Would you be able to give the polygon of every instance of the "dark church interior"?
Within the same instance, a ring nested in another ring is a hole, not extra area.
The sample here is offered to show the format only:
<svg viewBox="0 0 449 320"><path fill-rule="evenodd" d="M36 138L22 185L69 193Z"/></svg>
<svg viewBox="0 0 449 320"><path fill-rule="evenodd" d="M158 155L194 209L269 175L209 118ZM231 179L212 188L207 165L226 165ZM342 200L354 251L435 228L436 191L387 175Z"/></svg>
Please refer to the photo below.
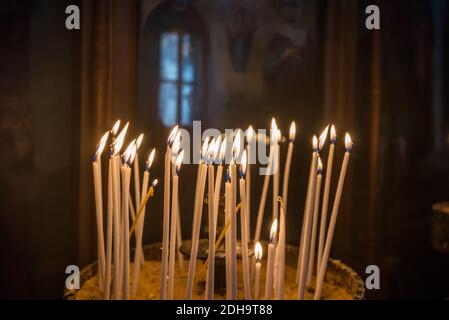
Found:
<svg viewBox="0 0 449 320"><path fill-rule="evenodd" d="M354 141L341 200L330 256L353 269L363 282L369 277L367 266L377 266L380 272L380 288L365 288L364 300L449 299L449 207L449 143L449 0L187 0L3 0L0 5L0 284L0 299L63 299L67 265L75 265L82 269L97 259L97 229L92 162L98 141L117 119L130 123L124 149L132 137L144 133L139 160L142 171L149 151L157 149L150 179L160 179L146 212L142 244L147 245L163 242L164 182L164 155L167 138L175 124L192 133L193 121L201 121L201 130L254 127L268 129L273 116L287 141L280 144L281 164L286 158L290 122L295 121L297 130L290 172L288 216L284 234L286 244L299 246L308 184L312 137L329 124L338 128L331 188L332 202L344 153L344 133L349 132ZM182 239L191 239L197 166L184 164L179 172L179 201ZM252 170L249 230L254 234L264 177ZM270 184L261 238L268 241L270 236L272 187ZM380 28L367 28L371 16L365 9L373 5L380 10ZM71 29L69 5L79 9L80 25ZM103 152L103 191L107 194L107 156ZM200 239L208 239L207 219L203 218ZM322 154L325 166L328 152L327 143ZM205 204L203 215L209 214ZM280 176L282 187L283 163Z"/></svg>

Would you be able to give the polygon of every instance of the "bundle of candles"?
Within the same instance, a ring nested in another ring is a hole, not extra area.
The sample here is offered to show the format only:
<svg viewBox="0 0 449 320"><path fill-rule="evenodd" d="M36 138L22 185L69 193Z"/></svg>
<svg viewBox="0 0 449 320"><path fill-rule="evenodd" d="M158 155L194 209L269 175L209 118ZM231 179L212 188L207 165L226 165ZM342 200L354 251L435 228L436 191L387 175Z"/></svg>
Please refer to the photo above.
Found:
<svg viewBox="0 0 449 320"><path fill-rule="evenodd" d="M294 121L290 126L289 141L285 164L281 196L279 189L281 158L280 153L281 133L273 118L269 138L256 133L251 126L245 131L238 129L229 134L205 138L200 153L195 191L189 266L184 299L191 299L195 282L203 205L206 196L208 207L208 252L206 280L204 298L214 300L215 264L216 251L223 238L225 243L226 299L237 299L238 270L237 257L237 237L240 230L243 289L245 299L284 299L287 205L289 180L296 130ZM149 154L140 187L140 174L137 154L143 138L143 134L130 142L124 152L120 154L128 127L128 122L118 134L121 121L117 121L109 132L104 134L98 144L93 163L98 243L98 280L105 299L128 299L136 294L141 267L144 262L142 241L145 212L149 199L154 195L157 179L149 186L150 169L155 155L154 150ZM325 144L328 134L329 125L319 137L313 136L313 148L301 234L297 268L298 299L304 299L306 287L315 285L315 299L320 299L325 276L352 144L349 134L344 138L346 147L329 222L327 222L334 151L337 137L334 125L330 130L330 141L323 195L321 200L323 165L319 155ZM176 256L181 269L183 269L183 259L179 249L182 240L180 231L179 174L184 157L182 129L176 126L171 132L167 141L164 163L162 250L160 285L160 299L174 299L175 264ZM270 144L269 155L258 211L255 232L252 238L250 223L251 197L251 168L255 163L255 141L261 137ZM262 262L261 234L270 180L273 180L272 225L269 240L264 297L259 293ZM110 155L108 165L106 237L103 232L103 215L101 169L101 154L111 136ZM225 208L224 213L224 226L221 234L217 234L218 208L223 183L224 189ZM130 270L130 238L134 234L135 238L134 269ZM134 175L134 199L130 195L131 171ZM312 277L316 267L316 282L312 285ZM254 245L254 255L250 254L249 245ZM240 228L238 228L238 214L240 214ZM128 281L131 273L132 281Z"/></svg>

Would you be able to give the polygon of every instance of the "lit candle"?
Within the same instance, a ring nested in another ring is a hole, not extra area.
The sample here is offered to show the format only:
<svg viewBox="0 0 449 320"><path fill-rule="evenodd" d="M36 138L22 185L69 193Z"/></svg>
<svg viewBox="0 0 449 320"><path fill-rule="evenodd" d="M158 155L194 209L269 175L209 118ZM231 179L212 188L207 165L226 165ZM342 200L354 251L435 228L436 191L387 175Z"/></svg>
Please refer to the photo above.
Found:
<svg viewBox="0 0 449 320"><path fill-rule="evenodd" d="M231 179L232 192L231 223L231 268L232 298L233 300L237 298L237 280L238 282L237 273L237 221L236 216L233 211L234 211L236 207L237 197L237 181L236 164L239 157L241 144L241 130L238 131L234 139L232 151L233 155L232 161L230 165Z"/></svg>
<svg viewBox="0 0 449 320"><path fill-rule="evenodd" d="M280 157L279 146L279 142L281 135L280 131L277 126L275 119L273 117L271 125L271 142L273 146L274 150L273 173L273 207L272 205L273 210L272 214L273 218L278 218L278 207L279 185Z"/></svg>
<svg viewBox="0 0 449 320"><path fill-rule="evenodd" d="M296 126L294 120L291 124L290 128L289 137L289 142L286 161L285 165L283 181L283 189L282 187L283 192L282 196L283 202L284 213L287 213L287 208L288 192L289 182L291 163L293 151L295 137L296 135Z"/></svg>
<svg viewBox="0 0 449 320"><path fill-rule="evenodd" d="M140 147L143 140L144 135L142 132L136 140L136 154L133 165L135 166L133 167L134 173L134 181L135 201L135 207L138 211L138 209L141 203L140 186L140 178L139 163L138 152Z"/></svg>
<svg viewBox="0 0 449 320"><path fill-rule="evenodd" d="M255 266L255 275L254 294L254 299L257 300L259 299L260 278L261 267L262 253L262 247L260 243L261 242L257 242L254 249L255 253L255 257L256 261Z"/></svg>
<svg viewBox="0 0 449 320"><path fill-rule="evenodd" d="M101 155L104 149L107 140L110 132L106 132L102 137L99 142L94 156L93 167L94 188L95 194L96 213L97 231L97 243L98 265L98 270L100 287L104 289L103 284L105 283L104 280L106 263L105 254L104 234L103 227L103 201L102 194L101 161Z"/></svg>
<svg viewBox="0 0 449 320"><path fill-rule="evenodd" d="M174 272L176 244L176 240L178 211L179 210L178 206L179 202L178 193L179 177L179 173L183 159L184 151L181 151L178 156L176 162L176 166L175 175L173 176L172 197L172 202L170 234L170 243L169 266L169 276L168 283L167 298L171 300L174 298ZM179 141L178 139L175 141Z"/></svg>
<svg viewBox="0 0 449 320"><path fill-rule="evenodd" d="M143 232L145 216L145 204L140 215L138 211L136 218L137 220L133 222L136 226L136 247L134 257L133 287L132 292L134 297L137 293L137 287L140 271L141 262L139 259L143 255L142 244ZM148 184L150 176L150 169L154 159L155 153L155 149L153 149L149 156L147 161L145 165L145 168L142 185L141 195L138 200L142 203L135 207L140 211L140 206L144 203L139 199L143 199L147 193L148 189Z"/></svg>
<svg viewBox="0 0 449 320"><path fill-rule="evenodd" d="M221 136L220 136L217 141L217 148L220 148L218 163L215 183L214 192L214 213L215 224L217 224L218 218L218 212L220 197L222 180L223 170L223 165L225 160L225 156L227 139L225 137L222 143L221 140Z"/></svg>
<svg viewBox="0 0 449 320"><path fill-rule="evenodd" d="M160 300L166 299L167 272L169 236L170 228L169 222L170 218L170 179L171 157L171 145L173 142L178 131L178 126L175 126L171 132L167 141L167 147L164 160L164 195L163 218L163 230L162 253L161 269L160 288Z"/></svg>
<svg viewBox="0 0 449 320"><path fill-rule="evenodd" d="M241 233L242 255L243 276L244 284L244 296L246 300L250 300L251 297L249 266L248 237L247 218L248 215L247 208L246 189L245 172L247 168L247 160L246 149L243 153L242 158L240 165L240 189L241 211L240 218L241 216Z"/></svg>
<svg viewBox="0 0 449 320"><path fill-rule="evenodd" d="M218 152L218 146L214 138L210 144L207 154L208 172L208 228L209 237L208 260L208 265L206 283L206 287L205 298L209 300L214 300L214 293L215 249L216 228L215 227L215 211L214 199L215 195L214 188L215 187L214 180L214 175L215 177L213 162Z"/></svg>
<svg viewBox="0 0 449 320"><path fill-rule="evenodd" d="M322 207L320 223L319 239L318 248L318 258L317 269L316 273L318 276L320 264L322 260L322 255L324 247L324 243L326 230L327 219L328 209L329 195L332 172L334 152L337 135L336 134L335 126L332 124L330 134L330 145L327 163L325 184L324 186L324 190Z"/></svg>
<svg viewBox="0 0 449 320"><path fill-rule="evenodd" d="M185 297L186 300L190 300L192 297L193 287L196 267L199 239L203 206L203 202L204 194L207 172L207 166L204 162L205 157L207 152L209 140L207 138L203 144L201 152L201 159L199 165L197 179L195 196L194 205L194 214L192 226L192 244L190 257L189 268Z"/></svg>
<svg viewBox="0 0 449 320"><path fill-rule="evenodd" d="M275 267L275 275L274 279L275 283L275 296L277 300L282 300L284 296L285 269L285 255L286 233L286 228L285 224L286 222L286 218L285 211L282 199L279 196L278 201L281 203L280 208L280 226L279 237L277 246L276 250Z"/></svg>
<svg viewBox="0 0 449 320"><path fill-rule="evenodd" d="M317 300L321 298L321 294L324 278L326 273L328 260L333 238L337 217L342 193L347 169L348 164L353 145L350 135L347 133L345 137L345 144L346 150L343 161L340 174L335 197L328 231L322 259L321 264L317 278L316 290L315 291L314 299Z"/></svg>
<svg viewBox="0 0 449 320"><path fill-rule="evenodd" d="M113 287L114 299L120 299L120 291L121 285L120 281L121 269L121 237L120 206L120 176L118 173L120 170L120 153L129 124L128 122L114 141L113 140L112 147L113 152L112 161L112 170L113 192L113 228L114 232L113 243L113 267L114 272L113 281Z"/></svg>
<svg viewBox="0 0 449 320"><path fill-rule="evenodd" d="M268 251L267 268L266 272L265 295L265 300L271 300L272 298L273 282L274 264L276 245L276 237L278 225L278 220L275 218L272 225L270 235L270 242L268 246Z"/></svg>
<svg viewBox="0 0 449 320"><path fill-rule="evenodd" d="M135 156L136 148L136 142L134 139L128 146L123 156L123 164L121 168L122 188L122 216L123 238L124 257L123 255L124 263L124 268L123 272L124 282L123 286L124 294L124 299L127 300L129 299L129 276L130 254L129 227L129 195L131 172L130 168L133 162Z"/></svg>
<svg viewBox="0 0 449 320"><path fill-rule="evenodd" d="M310 195L307 200L306 208L305 212L306 216L304 228L303 227L304 236L303 245L301 255L301 259L299 279L298 294L298 299L303 301L304 297L307 277L308 260L310 249L310 240L312 224L313 214L313 204L315 197L316 180L317 176L317 169L319 153L323 146L325 142L327 136L328 130L327 126L321 135L318 142L314 136L313 143L314 147L312 169L312 178L309 185L310 187Z"/></svg>
<svg viewBox="0 0 449 320"><path fill-rule="evenodd" d="M230 228L227 228L225 236L225 252L226 274L226 299L228 300L232 299L232 290L231 267L231 233ZM232 188L230 180L230 175L228 169L225 173L225 222L230 221L233 213L232 210Z"/></svg>
<svg viewBox="0 0 449 320"><path fill-rule="evenodd" d="M247 130L247 148L246 146L248 162L247 160L246 176L245 174L246 180L246 188L247 210L247 226L248 232L247 230L248 239L251 239L251 166L253 147L252 149L252 144L254 141L255 132L252 126L249 126Z"/></svg>
<svg viewBox="0 0 449 320"><path fill-rule="evenodd" d="M317 178L315 195L313 216L312 229L311 239L309 263L308 269L307 286L311 285L313 273L315 254L316 242L316 238L318 222L318 214L319 210L320 198L322 178L323 166L320 158L319 157L318 165Z"/></svg>

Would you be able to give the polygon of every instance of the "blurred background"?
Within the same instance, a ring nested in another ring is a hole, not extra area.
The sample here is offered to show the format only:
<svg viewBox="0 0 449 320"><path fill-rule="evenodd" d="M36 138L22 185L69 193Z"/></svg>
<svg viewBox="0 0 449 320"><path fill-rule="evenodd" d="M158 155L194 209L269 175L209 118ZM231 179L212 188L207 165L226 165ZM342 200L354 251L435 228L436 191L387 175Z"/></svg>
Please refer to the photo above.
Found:
<svg viewBox="0 0 449 320"><path fill-rule="evenodd" d="M153 172L153 177L162 177L162 156L166 138L174 123L191 130L192 120L202 120L202 128L269 128L271 117L275 116L285 136L291 121L296 120L298 130L290 182L288 243L298 245L303 211L312 135L320 132L329 123L335 123L340 138L336 161L338 169L343 151L342 138L349 130L355 143L331 255L351 266L364 278L366 265L379 265L381 273L381 290L367 291L368 299L441 299L449 296L449 257L432 249L430 216L434 202L449 199L449 62L449 0L215 0L83 0L2 0L0 11L0 299L58 299L62 297L66 265L84 266L96 259L95 215L91 163L97 141L116 119L131 122L131 135L146 133L140 156L141 165L152 148L156 146L158 154ZM186 165L181 172L181 218L183 238L190 238L196 167ZM161 241L162 211L162 191L160 187L146 220L144 243ZM77 5L81 11L81 30L68 30L65 26L67 5ZM365 8L373 4L380 7L381 30L367 30ZM262 180L254 175L252 221L254 229ZM263 237L268 237L269 221L264 226Z"/></svg>

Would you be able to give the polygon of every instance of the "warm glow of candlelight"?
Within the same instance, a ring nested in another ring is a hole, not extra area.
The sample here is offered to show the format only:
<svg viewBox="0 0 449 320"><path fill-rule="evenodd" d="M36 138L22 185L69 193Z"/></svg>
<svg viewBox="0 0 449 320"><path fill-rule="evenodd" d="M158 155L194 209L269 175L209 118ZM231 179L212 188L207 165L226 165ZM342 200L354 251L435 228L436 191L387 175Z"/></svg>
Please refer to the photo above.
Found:
<svg viewBox="0 0 449 320"><path fill-rule="evenodd" d="M332 125L331 128L330 138L332 143L335 143L337 137L336 130L334 125Z"/></svg>
<svg viewBox="0 0 449 320"><path fill-rule="evenodd" d="M232 150L233 156L234 161L237 162L237 158L238 159L241 147L241 130L238 130L236 135L234 139Z"/></svg>
<svg viewBox="0 0 449 320"><path fill-rule="evenodd" d="M253 138L254 140L255 132L252 126L250 125L247 130L247 141L248 143L252 142Z"/></svg>
<svg viewBox="0 0 449 320"><path fill-rule="evenodd" d="M175 138L177 133L178 133L179 126L177 125L172 129L171 133L170 133L167 141L167 145L169 145L173 142Z"/></svg>
<svg viewBox="0 0 449 320"><path fill-rule="evenodd" d="M129 144L122 155L122 158L124 163L128 163L129 158L130 159L133 148L135 145L136 141L134 138Z"/></svg>
<svg viewBox="0 0 449 320"><path fill-rule="evenodd" d="M158 179L154 179L152 183L152 186L153 188L156 187L158 183Z"/></svg>
<svg viewBox="0 0 449 320"><path fill-rule="evenodd" d="M119 129L121 122L121 120L117 120L113 126L111 130L111 134L114 136L116 135Z"/></svg>
<svg viewBox="0 0 449 320"><path fill-rule="evenodd" d="M245 175L246 170L247 166L246 167L247 161L247 154L246 150L244 150L241 161L240 166L240 173L243 178Z"/></svg>
<svg viewBox="0 0 449 320"><path fill-rule="evenodd" d="M172 155L175 156L177 155L180 149L181 145L181 138L179 132L174 139L172 146Z"/></svg>
<svg viewBox="0 0 449 320"><path fill-rule="evenodd" d="M137 139L136 142L136 149L137 151L140 147L144 137L144 135L142 132Z"/></svg>
<svg viewBox="0 0 449 320"><path fill-rule="evenodd" d="M262 258L262 254L263 252L262 247L260 243L261 242L257 242L255 246L255 257L257 261L260 261Z"/></svg>
<svg viewBox="0 0 449 320"><path fill-rule="evenodd" d="M204 159L205 159L206 156L208 151L209 145L209 141L210 137L207 137L204 141L202 146L201 153L201 158Z"/></svg>
<svg viewBox="0 0 449 320"><path fill-rule="evenodd" d="M316 135L314 135L312 140L313 150L316 151L317 151L318 147L318 139Z"/></svg>
<svg viewBox="0 0 449 320"><path fill-rule="evenodd" d="M211 151L211 157L212 161L215 161L219 152L221 144L221 135L215 142Z"/></svg>
<svg viewBox="0 0 449 320"><path fill-rule="evenodd" d="M329 129L329 124L323 131L319 138L319 152L323 147L327 138L328 133Z"/></svg>
<svg viewBox="0 0 449 320"><path fill-rule="evenodd" d="M206 154L206 161L208 164L212 164L213 160L213 155L215 147L216 141L214 137L210 142L208 146L208 148Z"/></svg>
<svg viewBox="0 0 449 320"><path fill-rule="evenodd" d="M95 153L94 160L95 160L99 157L100 157L103 151L107 140L109 135L109 132L106 132L102 137L99 142L97 146L97 149Z"/></svg>
<svg viewBox="0 0 449 320"><path fill-rule="evenodd" d="M150 154L146 163L146 170L149 171L154 160L155 155L155 151L157 150L153 149Z"/></svg>
<svg viewBox="0 0 449 320"><path fill-rule="evenodd" d="M134 143L131 149L127 164L128 164L130 167L133 162L135 158L137 151L137 145L138 144Z"/></svg>
<svg viewBox="0 0 449 320"><path fill-rule="evenodd" d="M349 134L350 133L346 133L345 138L345 143L346 149L347 151L351 151L352 150L353 142Z"/></svg>
<svg viewBox="0 0 449 320"><path fill-rule="evenodd" d="M273 116L271 123L271 129L273 130L277 130L277 126L275 118Z"/></svg>
<svg viewBox="0 0 449 320"><path fill-rule="evenodd" d="M294 121L291 124L290 128L289 137L289 138L292 143L295 139L296 135L296 125Z"/></svg>
<svg viewBox="0 0 449 320"><path fill-rule="evenodd" d="M277 218L275 218L272 224L270 234L270 242L273 243L276 236L277 231L278 227L278 222Z"/></svg>
<svg viewBox="0 0 449 320"><path fill-rule="evenodd" d="M175 166L176 168L176 174L178 174L180 170L184 155L184 150L182 150L179 154L176 160Z"/></svg>
<svg viewBox="0 0 449 320"><path fill-rule="evenodd" d="M114 156L115 155L118 155L123 145L126 134L129 126L129 122L127 122L123 129L122 129L120 133L117 137L113 142L112 145L114 153L113 151Z"/></svg>
<svg viewBox="0 0 449 320"><path fill-rule="evenodd" d="M220 154L220 160L222 164L223 164L225 160L226 148L227 142L227 138L226 136L223 140L222 145L221 143Z"/></svg>

